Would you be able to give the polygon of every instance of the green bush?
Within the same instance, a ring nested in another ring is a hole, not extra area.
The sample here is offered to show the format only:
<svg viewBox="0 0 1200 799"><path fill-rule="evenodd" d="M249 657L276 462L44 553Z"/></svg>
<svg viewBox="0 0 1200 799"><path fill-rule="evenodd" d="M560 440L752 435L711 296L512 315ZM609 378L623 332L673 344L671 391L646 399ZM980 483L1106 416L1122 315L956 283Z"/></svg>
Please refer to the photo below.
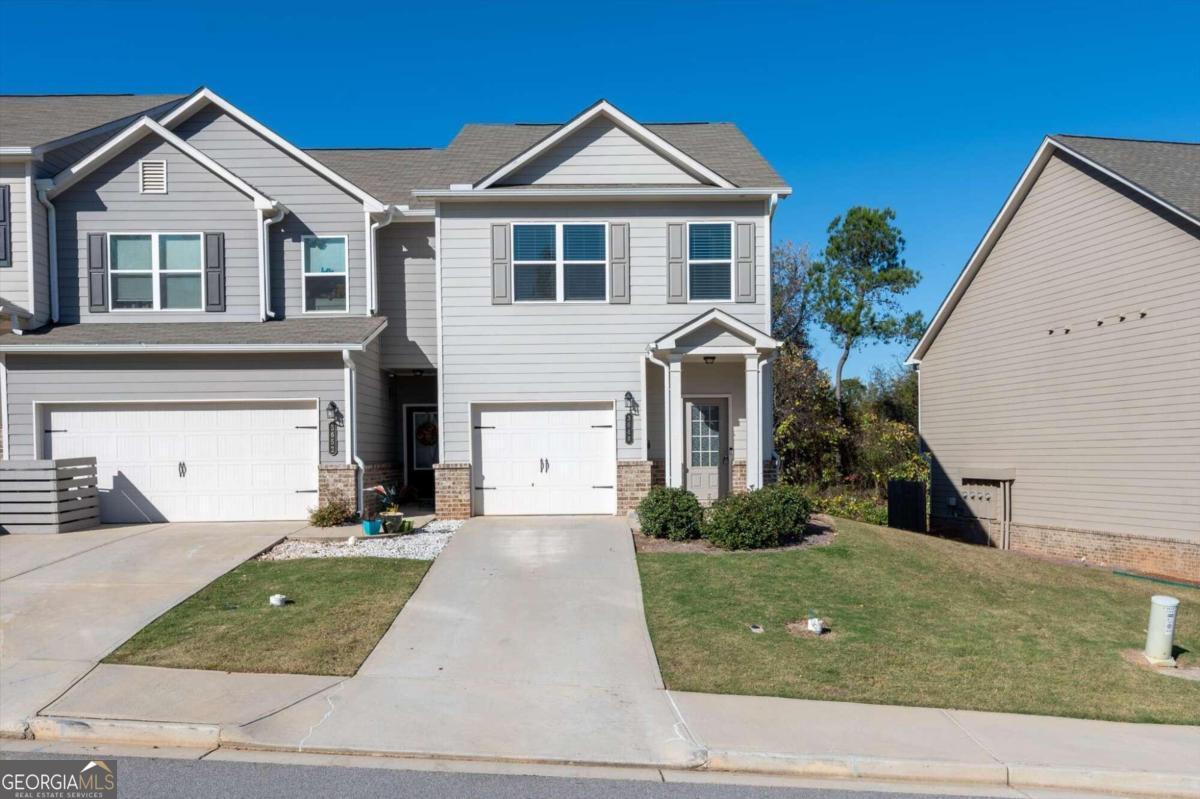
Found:
<svg viewBox="0 0 1200 799"><path fill-rule="evenodd" d="M679 541L694 539L700 537L703 511L695 495L685 489L655 486L639 504L637 511L642 532L649 536Z"/></svg>
<svg viewBox="0 0 1200 799"><path fill-rule="evenodd" d="M355 509L347 501L340 499L331 499L310 510L309 517L309 523L316 527L330 527L343 525L352 521L356 513Z"/></svg>
<svg viewBox="0 0 1200 799"><path fill-rule="evenodd" d="M830 515L867 523L879 525L886 525L888 521L887 506L871 499L847 494L837 494L815 497L814 506L816 511Z"/></svg>
<svg viewBox="0 0 1200 799"><path fill-rule="evenodd" d="M812 503L805 492L797 486L777 485L762 488L753 492L731 495L717 502L708 512L704 525L704 536L715 545L727 549L754 549L774 547L798 542L804 538L807 523L812 511Z"/></svg>

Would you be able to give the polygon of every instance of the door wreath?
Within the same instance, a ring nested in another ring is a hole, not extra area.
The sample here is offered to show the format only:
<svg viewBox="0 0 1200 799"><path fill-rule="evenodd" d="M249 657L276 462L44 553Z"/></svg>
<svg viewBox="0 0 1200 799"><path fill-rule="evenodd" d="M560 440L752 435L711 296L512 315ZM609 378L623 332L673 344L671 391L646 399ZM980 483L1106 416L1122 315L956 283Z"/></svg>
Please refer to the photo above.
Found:
<svg viewBox="0 0 1200 799"><path fill-rule="evenodd" d="M417 442L423 446L433 446L437 444L438 438L438 427L436 423L431 421L426 421L417 427L414 435Z"/></svg>

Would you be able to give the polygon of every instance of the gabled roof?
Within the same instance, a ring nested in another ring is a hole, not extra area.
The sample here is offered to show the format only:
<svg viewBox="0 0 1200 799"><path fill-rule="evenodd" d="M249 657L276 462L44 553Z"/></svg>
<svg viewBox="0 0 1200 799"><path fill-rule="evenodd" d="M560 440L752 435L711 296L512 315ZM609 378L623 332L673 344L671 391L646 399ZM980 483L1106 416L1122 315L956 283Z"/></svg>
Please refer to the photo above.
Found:
<svg viewBox="0 0 1200 799"><path fill-rule="evenodd" d="M446 151L427 148L311 148L304 151L364 189L384 203L414 206L413 190L424 184L425 176L432 172L438 159L444 155ZM432 208L432 203L425 203L426 207Z"/></svg>
<svg viewBox="0 0 1200 799"><path fill-rule="evenodd" d="M596 119L605 118L650 149L654 151L703 182L726 188L733 188L734 184L712 169L622 112L606 100L601 99L506 162L502 163L474 184L474 189L485 189L500 182L568 138L583 127Z"/></svg>
<svg viewBox="0 0 1200 799"><path fill-rule="evenodd" d="M72 95L0 95L0 148L35 148L58 143L62 140L90 135L98 129L143 115L155 116L173 107L188 96L180 94L101 94L97 95L76 94Z"/></svg>
<svg viewBox="0 0 1200 799"><path fill-rule="evenodd" d="M908 364L919 363L924 356L1049 161L1055 154L1065 154L1104 174L1173 214L1200 226L1200 143L1184 143L1058 135L1045 138L935 314L926 330L906 360Z"/></svg>
<svg viewBox="0 0 1200 799"><path fill-rule="evenodd" d="M767 334L718 308L712 308L656 340L652 345L654 350L670 350L680 345L680 339L711 324L721 327L738 337L746 341L747 345L762 349L775 349L781 344Z"/></svg>
<svg viewBox="0 0 1200 799"><path fill-rule="evenodd" d="M259 210L269 210L278 208L279 204L260 192L223 166L158 123L148 117L142 117L106 143L57 175L47 195L51 200L135 143L150 135L156 135L248 196Z"/></svg>

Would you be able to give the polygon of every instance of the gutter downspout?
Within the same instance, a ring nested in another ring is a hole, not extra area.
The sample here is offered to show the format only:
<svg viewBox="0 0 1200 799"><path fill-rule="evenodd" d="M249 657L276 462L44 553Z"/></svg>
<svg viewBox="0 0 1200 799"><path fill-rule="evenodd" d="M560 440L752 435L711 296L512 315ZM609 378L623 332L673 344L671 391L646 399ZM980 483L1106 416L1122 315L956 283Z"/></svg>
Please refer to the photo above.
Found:
<svg viewBox="0 0 1200 799"><path fill-rule="evenodd" d="M57 234L56 209L47 196L47 191L52 182L47 180L44 186L37 187L37 198L40 204L46 209L47 215L48 256L49 260L49 282L52 323L57 323L59 319L59 300Z"/></svg>
<svg viewBox="0 0 1200 799"><path fill-rule="evenodd" d="M375 221L370 224L370 232L368 244L369 249L368 300L368 315L375 316L378 311L378 292L377 261L378 245L377 234L378 230L393 223L397 215L405 209L392 205L388 205L385 218L381 221Z"/></svg>
<svg viewBox="0 0 1200 799"><path fill-rule="evenodd" d="M342 356L346 372L346 395L345 399L346 411L346 424L347 452L356 467L355 484L355 510L361 516L364 509L362 500L365 465L359 456L357 449L356 390L356 368L349 350L342 350Z"/></svg>
<svg viewBox="0 0 1200 799"><path fill-rule="evenodd" d="M669 365L653 355L654 349L649 345L646 350L646 359L662 367L664 376L663 386L664 404L664 475L668 485L671 485L670 477L671 473L671 462L674 454L670 453L671 435L671 399L669 385Z"/></svg>
<svg viewBox="0 0 1200 799"><path fill-rule="evenodd" d="M271 269L270 256L270 226L279 223L288 212L287 207L280 203L276 203L276 211L272 216L264 218L259 226L259 238L261 258L260 271L260 290L262 299L260 309L260 317L263 322L276 316L271 307L271 286L270 273Z"/></svg>

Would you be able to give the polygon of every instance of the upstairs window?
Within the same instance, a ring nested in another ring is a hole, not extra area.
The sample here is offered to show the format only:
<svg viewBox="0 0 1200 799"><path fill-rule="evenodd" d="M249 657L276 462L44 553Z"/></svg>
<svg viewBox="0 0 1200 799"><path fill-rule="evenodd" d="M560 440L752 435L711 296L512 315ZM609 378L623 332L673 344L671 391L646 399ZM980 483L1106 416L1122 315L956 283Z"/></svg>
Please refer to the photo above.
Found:
<svg viewBox="0 0 1200 799"><path fill-rule="evenodd" d="M135 234L109 234L110 293L112 310L202 310L204 306L202 278L203 264L202 236L198 233L139 233Z"/></svg>
<svg viewBox="0 0 1200 799"><path fill-rule="evenodd" d="M550 224L513 224L513 278L514 300L520 302L606 302L608 289L607 248L607 225L600 223L554 223Z"/></svg>
<svg viewBox="0 0 1200 799"><path fill-rule="evenodd" d="M690 301L733 301L733 277L731 244L732 238L732 223L693 223L688 225L688 297Z"/></svg>
<svg viewBox="0 0 1200 799"><path fill-rule="evenodd" d="M167 162L163 160L141 160L139 166L140 192L144 194L167 194Z"/></svg>
<svg viewBox="0 0 1200 799"><path fill-rule="evenodd" d="M303 241L303 259L302 296L304 313L344 313L348 311L347 236L304 236Z"/></svg>

